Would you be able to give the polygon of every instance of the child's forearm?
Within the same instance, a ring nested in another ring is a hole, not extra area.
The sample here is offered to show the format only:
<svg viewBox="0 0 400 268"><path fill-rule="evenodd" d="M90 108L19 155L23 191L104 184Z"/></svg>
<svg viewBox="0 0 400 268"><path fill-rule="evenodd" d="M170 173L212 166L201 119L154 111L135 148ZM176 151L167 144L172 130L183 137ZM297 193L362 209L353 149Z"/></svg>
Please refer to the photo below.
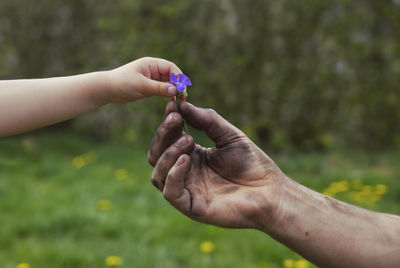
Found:
<svg viewBox="0 0 400 268"><path fill-rule="evenodd" d="M111 86L108 72L96 72L76 76L40 79L0 81L0 137L21 133L26 131L60 122L74 117L94 109L108 102L109 97L107 93Z"/></svg>

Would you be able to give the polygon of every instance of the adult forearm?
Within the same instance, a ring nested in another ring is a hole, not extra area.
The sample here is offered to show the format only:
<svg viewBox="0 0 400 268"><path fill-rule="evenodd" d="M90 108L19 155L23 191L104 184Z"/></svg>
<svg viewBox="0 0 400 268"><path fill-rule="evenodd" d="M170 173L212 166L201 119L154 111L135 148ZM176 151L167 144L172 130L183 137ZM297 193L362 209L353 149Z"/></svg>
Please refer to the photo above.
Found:
<svg viewBox="0 0 400 268"><path fill-rule="evenodd" d="M63 121L89 111L105 103L107 98L106 93L109 85L107 72L95 72L76 76L52 78L41 79L19 80L0 81L0 137L19 133Z"/></svg>
<svg viewBox="0 0 400 268"><path fill-rule="evenodd" d="M288 179L282 184L278 207L274 216L273 221L262 227L262 230L275 239L289 247L320 267L397 267L400 262L400 217L391 215L374 212L344 203L311 190Z"/></svg>

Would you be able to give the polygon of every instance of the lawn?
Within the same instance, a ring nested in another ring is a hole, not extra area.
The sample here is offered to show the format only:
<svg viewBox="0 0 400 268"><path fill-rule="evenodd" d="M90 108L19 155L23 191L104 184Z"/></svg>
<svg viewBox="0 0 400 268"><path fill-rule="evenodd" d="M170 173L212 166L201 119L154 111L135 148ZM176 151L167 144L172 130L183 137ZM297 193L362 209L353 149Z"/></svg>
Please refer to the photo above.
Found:
<svg viewBox="0 0 400 268"><path fill-rule="evenodd" d="M252 230L236 230L224 229L193 222L174 210L151 184L149 180L151 169L146 160L146 145L139 141L128 143L102 143L69 133L39 133L9 138L0 140L0 267L4 268L105 267L116 264L120 267L157 267L161 268L196 267L312 267L299 256L262 233ZM327 153L280 154L273 157L284 172L294 179L314 189L374 210L400 214L400 185L397 180L400 176L399 154L392 152L373 153L369 152L331 152Z"/></svg>

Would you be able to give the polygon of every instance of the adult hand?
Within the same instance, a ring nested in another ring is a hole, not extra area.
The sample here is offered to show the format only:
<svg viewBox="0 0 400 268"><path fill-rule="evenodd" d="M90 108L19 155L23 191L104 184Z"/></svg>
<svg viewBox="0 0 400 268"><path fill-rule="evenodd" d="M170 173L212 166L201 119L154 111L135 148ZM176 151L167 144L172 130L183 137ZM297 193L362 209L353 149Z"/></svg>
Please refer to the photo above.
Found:
<svg viewBox="0 0 400 268"><path fill-rule="evenodd" d="M149 162L154 168L151 178L152 183L161 191L166 199L175 207L189 217L195 220L224 227L239 228L259 228L267 223L273 223L279 202L281 183L286 178L276 164L247 137L239 130L211 109L198 108L184 101L178 105L171 100L167 105L164 122L159 127L154 137L148 155ZM196 144L192 137L182 131L183 119L193 127L203 131L216 143L214 148L206 148Z"/></svg>
<svg viewBox="0 0 400 268"><path fill-rule="evenodd" d="M151 177L152 182L163 194L168 201L184 214L195 220L224 227L241 228L256 228L268 234L320 267L398 267L400 260L400 216L373 212L347 204L316 192L287 178L269 157L265 154L240 131L212 110L197 108L184 101L179 104L179 114L177 105L173 102L167 103L166 118L156 133L148 155L149 161L155 167ZM205 132L215 143L215 148L205 148L195 143L192 137L182 132L183 121L182 116L190 125Z"/></svg>

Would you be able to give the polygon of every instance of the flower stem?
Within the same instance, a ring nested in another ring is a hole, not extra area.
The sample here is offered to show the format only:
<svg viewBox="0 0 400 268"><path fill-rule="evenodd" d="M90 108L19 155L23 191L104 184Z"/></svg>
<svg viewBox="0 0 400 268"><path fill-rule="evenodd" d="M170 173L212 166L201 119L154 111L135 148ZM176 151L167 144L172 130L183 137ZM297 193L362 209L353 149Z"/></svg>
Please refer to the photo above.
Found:
<svg viewBox="0 0 400 268"><path fill-rule="evenodd" d="M185 89L185 91L178 94L177 97L177 101L178 105L181 99L181 96L186 96L187 98L188 94L186 91ZM187 125L184 119L184 128L186 132L186 133L190 135L190 133L187 127Z"/></svg>
<svg viewBox="0 0 400 268"><path fill-rule="evenodd" d="M184 128L186 132L186 133L190 135L189 130L188 130L186 122L184 120Z"/></svg>

